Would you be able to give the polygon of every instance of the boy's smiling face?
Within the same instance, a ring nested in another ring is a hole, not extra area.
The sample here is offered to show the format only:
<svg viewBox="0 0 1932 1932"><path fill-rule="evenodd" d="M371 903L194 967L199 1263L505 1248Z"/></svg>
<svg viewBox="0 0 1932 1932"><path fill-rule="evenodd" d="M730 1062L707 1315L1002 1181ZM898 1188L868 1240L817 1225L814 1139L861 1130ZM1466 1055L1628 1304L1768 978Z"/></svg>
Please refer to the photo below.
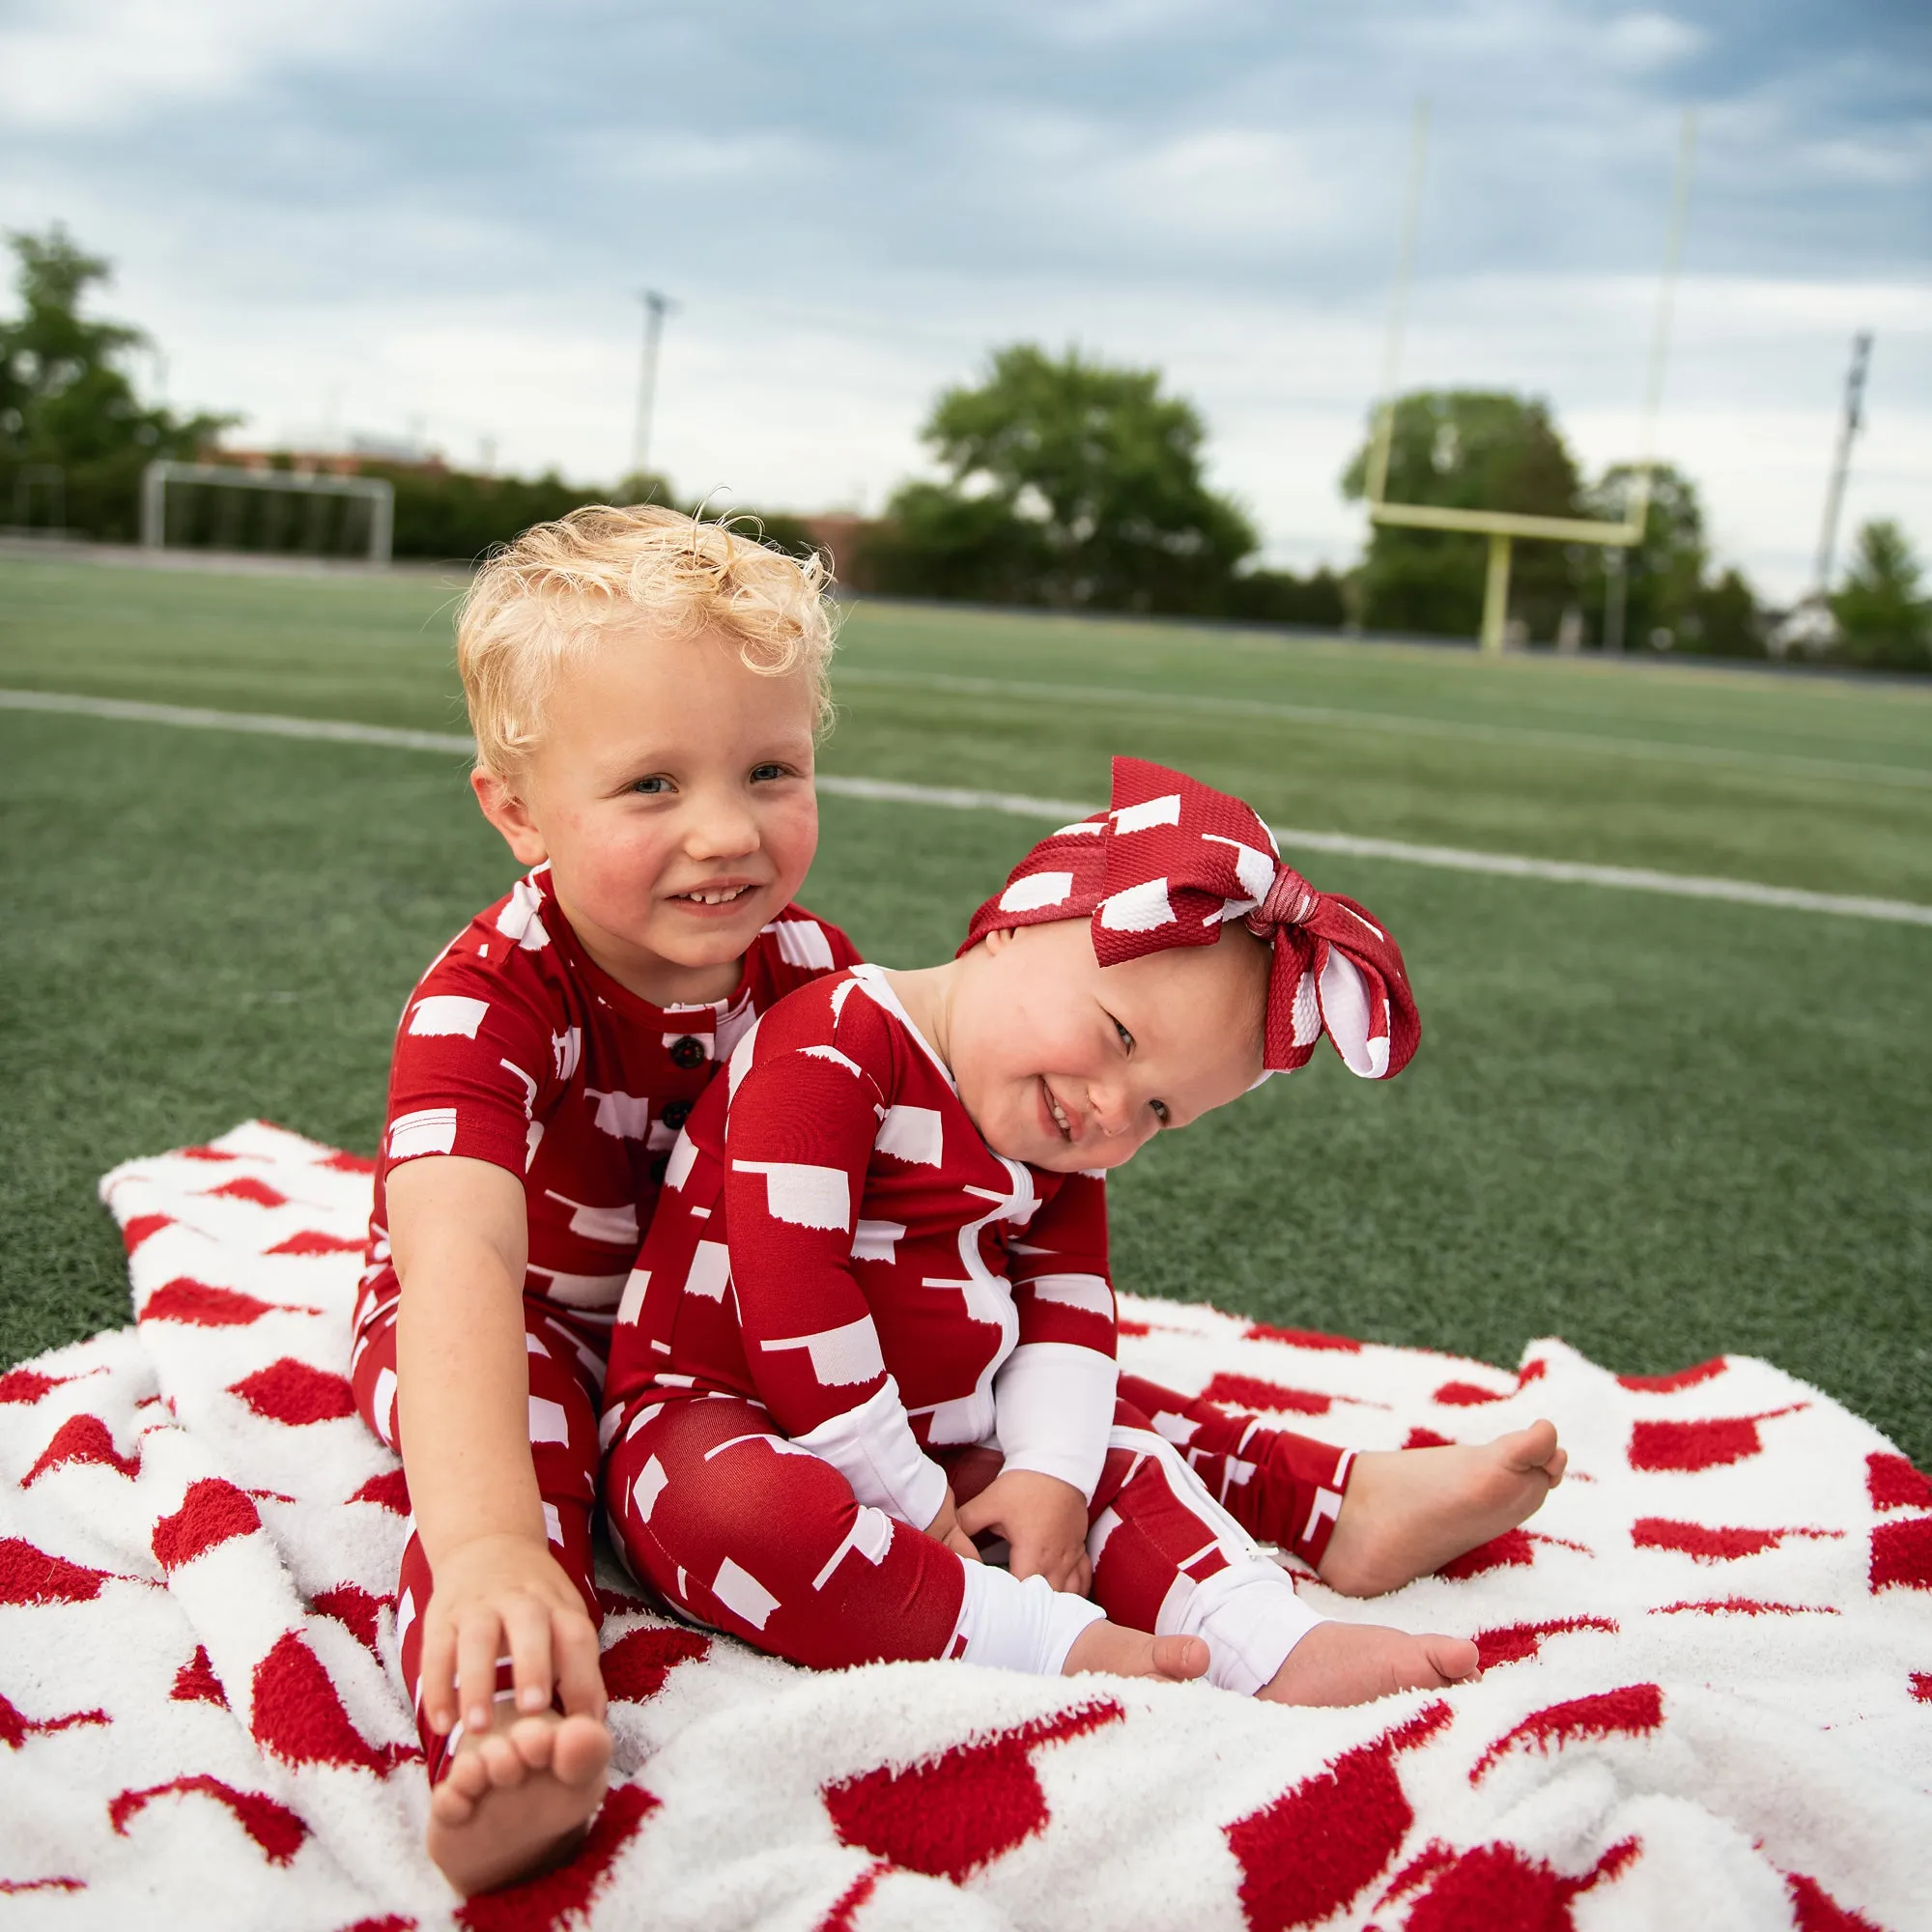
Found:
<svg viewBox="0 0 1932 1932"><path fill-rule="evenodd" d="M1103 969L1094 956L1089 921L1080 918L995 932L960 960L948 1002L944 1047L967 1112L995 1152L1056 1172L1107 1169L1124 1162L1156 1132L1181 1126L1245 1092L1260 1076L1269 955L1264 946L1236 924L1213 946L1172 950Z"/></svg>
<svg viewBox="0 0 1932 1932"><path fill-rule="evenodd" d="M724 999L737 985L741 958L760 929L781 913L802 883L816 848L817 819L812 782L814 704L808 675L762 676L743 664L735 640L704 633L682 638L629 625L607 630L559 667L545 711L542 737L513 779L478 773L472 781L483 810L526 867L549 861L557 900L590 957L634 992L657 1005Z"/></svg>

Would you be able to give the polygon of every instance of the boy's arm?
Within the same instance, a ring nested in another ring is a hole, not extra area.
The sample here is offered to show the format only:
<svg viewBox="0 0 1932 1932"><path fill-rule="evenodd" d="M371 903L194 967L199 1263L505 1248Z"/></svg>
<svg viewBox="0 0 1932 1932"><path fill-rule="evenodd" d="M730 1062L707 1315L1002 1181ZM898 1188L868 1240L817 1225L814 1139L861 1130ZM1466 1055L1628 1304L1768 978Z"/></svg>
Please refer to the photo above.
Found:
<svg viewBox="0 0 1932 1932"><path fill-rule="evenodd" d="M604 1706L595 1630L571 1580L550 1552L528 1437L528 1382L522 1300L527 1239L524 1188L516 1176L489 1162L457 1156L432 1156L404 1162L387 1176L390 1238L401 1293L397 1323L398 1421L414 1520L435 1578L432 1602L425 1611L420 1693L432 1726L445 1734L461 1717L467 1731L490 1728L499 1656L512 1658L519 1710L543 1711L559 1690L567 1710L602 1718Z"/></svg>

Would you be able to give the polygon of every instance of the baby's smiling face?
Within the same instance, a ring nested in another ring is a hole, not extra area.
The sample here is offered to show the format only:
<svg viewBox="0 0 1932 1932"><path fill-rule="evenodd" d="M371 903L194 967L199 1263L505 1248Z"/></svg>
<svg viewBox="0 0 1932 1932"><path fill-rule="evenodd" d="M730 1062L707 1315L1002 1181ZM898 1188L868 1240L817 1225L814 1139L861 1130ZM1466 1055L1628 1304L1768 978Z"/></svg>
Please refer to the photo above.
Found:
<svg viewBox="0 0 1932 1932"><path fill-rule="evenodd" d="M1103 969L1095 958L1089 921L1078 918L996 932L960 959L949 1009L947 1051L963 1104L986 1142L997 1153L1053 1171L1098 1170L1121 1165L1157 1132L1179 1127L1244 1093L1260 1076L1269 958L1266 947L1238 925L1229 926L1213 946L1165 951Z"/></svg>

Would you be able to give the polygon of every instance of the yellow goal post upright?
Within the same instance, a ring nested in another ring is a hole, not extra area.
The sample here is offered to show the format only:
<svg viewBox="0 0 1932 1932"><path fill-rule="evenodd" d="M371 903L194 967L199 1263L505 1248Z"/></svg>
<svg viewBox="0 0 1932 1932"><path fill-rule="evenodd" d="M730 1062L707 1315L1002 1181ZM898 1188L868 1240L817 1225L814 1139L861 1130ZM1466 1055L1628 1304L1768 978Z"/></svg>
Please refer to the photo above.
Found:
<svg viewBox="0 0 1932 1932"><path fill-rule="evenodd" d="M1657 416L1661 401L1694 152L1695 110L1687 108L1683 121L1663 268L1659 292L1649 363L1641 454L1623 520L1608 522L1388 501L1386 489L1396 410L1399 368L1414 258L1427 150L1429 110L1427 100L1418 102L1413 123L1408 187L1378 416L1366 475L1367 507L1371 523L1486 535L1489 545L1480 641L1483 651L1497 654L1504 649L1513 544L1518 538L1601 545L1621 551L1641 543L1647 519Z"/></svg>

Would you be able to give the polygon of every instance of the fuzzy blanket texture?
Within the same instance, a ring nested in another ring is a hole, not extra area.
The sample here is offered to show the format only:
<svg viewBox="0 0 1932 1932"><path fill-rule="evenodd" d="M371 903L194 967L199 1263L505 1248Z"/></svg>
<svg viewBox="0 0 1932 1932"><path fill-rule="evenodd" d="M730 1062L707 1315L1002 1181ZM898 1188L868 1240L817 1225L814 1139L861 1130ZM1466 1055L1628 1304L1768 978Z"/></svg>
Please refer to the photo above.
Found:
<svg viewBox="0 0 1932 1932"><path fill-rule="evenodd" d="M1373 1448L1490 1435L1542 1412L1559 1421L1574 1473L1533 1521L1373 1607L1306 1591L1332 1613L1475 1635L1487 1668L1475 1685L1340 1711L1285 1712L1197 1686L1035 1679L939 1662L813 1675L655 1617L612 1569L604 1639L618 1774L582 1857L533 1884L462 1906L421 1853L427 1791L394 1663L392 1595L408 1508L400 1468L355 1418L342 1370L369 1193L367 1163L257 1122L203 1148L125 1164L100 1184L128 1246L136 1322L0 1375L0 1917L19 1926L475 1927L1127 1928L1362 1927L1427 1932L1626 1927L1909 1928L1932 1925L1932 1487L1867 1424L1775 1367L1734 1356L1660 1378L1615 1377L1554 1340L1532 1344L1520 1369L1258 1326L1205 1307L1124 1300L1122 1356L1140 1372Z"/></svg>

